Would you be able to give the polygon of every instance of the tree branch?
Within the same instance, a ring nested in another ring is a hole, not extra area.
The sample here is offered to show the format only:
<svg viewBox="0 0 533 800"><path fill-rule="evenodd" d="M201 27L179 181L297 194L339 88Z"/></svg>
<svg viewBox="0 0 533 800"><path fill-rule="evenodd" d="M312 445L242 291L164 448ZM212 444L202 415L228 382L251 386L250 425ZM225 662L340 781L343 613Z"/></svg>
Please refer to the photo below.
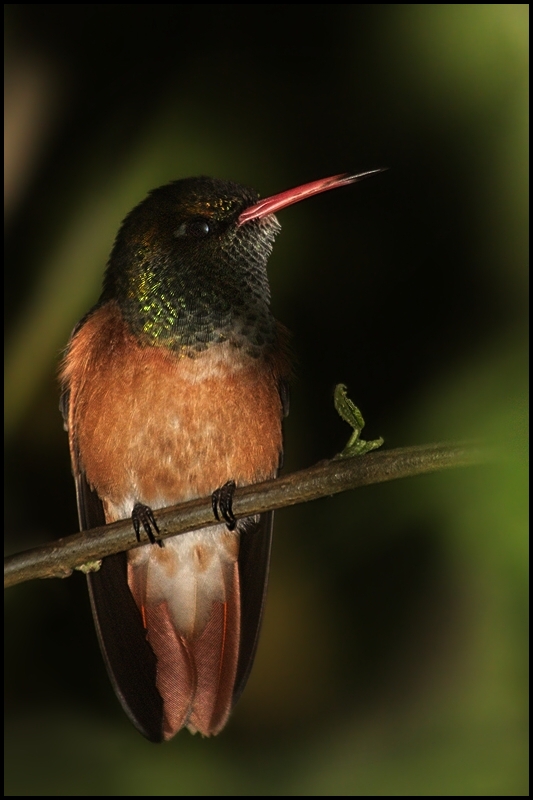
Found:
<svg viewBox="0 0 533 800"><path fill-rule="evenodd" d="M482 463L488 459L481 448L471 443L437 444L377 451L365 455L320 462L314 466L273 480L236 489L233 501L233 513L239 518L311 500L367 485L429 473L449 468L470 466ZM4 562L4 588L35 578L66 577L75 569L99 560L103 557L139 546L130 519L60 539L53 543L7 557ZM162 539L215 524L210 497L196 500L155 512Z"/></svg>

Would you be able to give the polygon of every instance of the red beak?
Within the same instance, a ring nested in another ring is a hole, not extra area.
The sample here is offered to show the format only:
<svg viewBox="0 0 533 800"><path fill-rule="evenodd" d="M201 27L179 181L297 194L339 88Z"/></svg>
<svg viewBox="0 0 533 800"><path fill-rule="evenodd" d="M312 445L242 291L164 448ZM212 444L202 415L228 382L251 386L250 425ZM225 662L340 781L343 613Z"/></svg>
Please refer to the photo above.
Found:
<svg viewBox="0 0 533 800"><path fill-rule="evenodd" d="M380 168L353 175L346 173L314 181L258 201L257 203L245 209L238 218L239 226L253 219L259 219L274 213L290 205L317 194L352 183L381 172L387 168Z"/></svg>

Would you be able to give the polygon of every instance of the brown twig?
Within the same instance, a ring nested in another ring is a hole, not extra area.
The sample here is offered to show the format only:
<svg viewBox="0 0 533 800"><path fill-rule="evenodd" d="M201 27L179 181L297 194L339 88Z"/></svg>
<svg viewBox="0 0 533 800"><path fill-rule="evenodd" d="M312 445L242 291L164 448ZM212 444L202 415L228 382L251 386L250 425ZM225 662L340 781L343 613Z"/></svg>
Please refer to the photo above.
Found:
<svg viewBox="0 0 533 800"><path fill-rule="evenodd" d="M363 486L452 468L476 465L487 460L480 448L470 443L428 445L376 451L363 456L320 462L314 466L270 481L236 489L233 501L233 512L237 518L249 516L269 510L297 504ZM109 555L139 546L130 519L101 527L61 539L49 544L7 557L4 562L5 588L35 578L66 577L75 569ZM210 497L192 501L159 511L155 514L162 537L180 535L192 530L215 524Z"/></svg>

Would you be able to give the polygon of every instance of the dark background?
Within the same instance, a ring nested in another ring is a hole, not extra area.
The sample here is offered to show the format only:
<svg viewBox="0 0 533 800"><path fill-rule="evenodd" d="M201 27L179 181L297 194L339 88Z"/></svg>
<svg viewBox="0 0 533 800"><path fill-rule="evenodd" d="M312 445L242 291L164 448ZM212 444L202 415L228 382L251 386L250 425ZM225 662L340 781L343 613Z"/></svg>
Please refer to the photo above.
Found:
<svg viewBox="0 0 533 800"><path fill-rule="evenodd" d="M281 212L283 229L270 262L274 314L292 330L296 365L286 437L286 471L304 467L341 450L350 432L332 409L333 386L342 381L366 418L366 438L384 436L387 447L461 438L487 438L499 455L493 465L368 488L278 513L269 598L263 634L251 680L226 730L212 741L182 733L167 746L154 747L137 735L115 700L98 651L83 576L27 584L9 590L6 603L7 795L277 795L526 794L525 686L526 552L527 44L528 6L517 4L468 5L7 5L6 94L6 546L9 553L73 533L77 522L67 443L59 414L56 375L61 352L76 321L96 299L105 263L121 218L154 186L188 175L208 174L254 186L263 196L330 174L387 166L388 172Z"/></svg>

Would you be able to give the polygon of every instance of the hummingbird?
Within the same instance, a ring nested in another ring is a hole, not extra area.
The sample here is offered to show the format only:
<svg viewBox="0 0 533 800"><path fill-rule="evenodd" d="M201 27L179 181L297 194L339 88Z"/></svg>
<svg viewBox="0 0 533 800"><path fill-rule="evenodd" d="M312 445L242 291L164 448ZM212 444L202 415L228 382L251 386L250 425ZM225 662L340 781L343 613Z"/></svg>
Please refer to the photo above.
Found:
<svg viewBox="0 0 533 800"><path fill-rule="evenodd" d="M287 330L271 315L267 262L280 227L275 214L287 206L322 192L349 184L381 170L318 180L261 200L254 190L229 181L200 177L177 180L154 190L123 219L106 268L100 299L75 327L61 367L62 411L68 435L81 531L131 517L139 540L144 530L149 541L133 550L103 558L100 570L87 574L90 599L101 651L117 697L136 728L151 742L168 740L184 727L207 736L221 732L248 679L256 651L266 593L272 536L273 511L236 521L231 504L234 488L276 477L283 457L282 421L288 412L288 383L291 372ZM217 525L160 541L154 510L211 494Z"/></svg>

